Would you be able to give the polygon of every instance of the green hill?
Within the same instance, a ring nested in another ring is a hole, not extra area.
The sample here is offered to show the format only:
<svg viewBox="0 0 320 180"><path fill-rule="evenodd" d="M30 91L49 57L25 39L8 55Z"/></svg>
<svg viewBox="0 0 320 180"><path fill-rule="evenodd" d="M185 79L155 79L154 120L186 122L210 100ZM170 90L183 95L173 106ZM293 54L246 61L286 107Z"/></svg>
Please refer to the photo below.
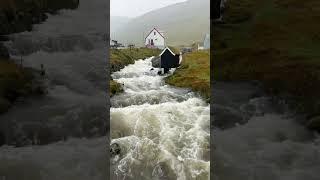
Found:
<svg viewBox="0 0 320 180"><path fill-rule="evenodd" d="M117 31L116 38L124 43L134 43L138 45L143 45L145 36L155 27L160 30L165 31L165 36L167 39L167 43L174 46L186 44L191 44L196 41L202 41L205 34L210 32L210 0L190 0L188 1L172 5L159 9L153 11L145 14L139 17L130 20L127 24Z"/></svg>
<svg viewBox="0 0 320 180"><path fill-rule="evenodd" d="M236 1L228 1L224 16L224 23L214 24L214 36L212 42L214 49L214 57L213 66L215 67L214 76L216 80L258 80L263 83L271 94L281 96L289 96L295 100L293 105L297 110L311 114L319 113L320 105L317 101L320 97L320 38L319 34L320 30L320 1L316 0L310 0L302 2L299 0L238 0Z"/></svg>

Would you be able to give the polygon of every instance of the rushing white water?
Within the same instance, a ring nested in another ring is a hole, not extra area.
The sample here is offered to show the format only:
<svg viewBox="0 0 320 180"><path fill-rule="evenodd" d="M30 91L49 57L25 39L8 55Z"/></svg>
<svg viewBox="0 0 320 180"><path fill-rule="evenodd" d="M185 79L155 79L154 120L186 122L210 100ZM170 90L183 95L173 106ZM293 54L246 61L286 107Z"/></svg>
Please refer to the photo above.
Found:
<svg viewBox="0 0 320 180"><path fill-rule="evenodd" d="M252 87L247 87L242 84L238 84L230 83L226 85L217 83L215 86L215 103L219 104L219 108L214 108L213 113L213 124L217 125L228 124L232 122L235 124L238 121L246 122L227 128L217 128L211 129L211 133L215 135L212 149L213 163L212 161L214 180L234 180L238 179L253 180L259 179L260 180L305 180L303 179L314 180L319 179L320 165L320 138L316 136L300 124L296 122L299 117L290 113L284 105L276 106L270 101L271 99L260 93L261 96L252 98L250 94L256 94ZM279 109L284 109L284 112L278 112Z"/></svg>
<svg viewBox="0 0 320 180"><path fill-rule="evenodd" d="M106 18L108 14L106 0L80 0L80 7L75 10L62 10L56 15L49 15L49 19L41 24L35 25L33 31L20 33L11 35L11 42L7 43L12 57L19 59L22 54L24 66L40 69L40 64L44 65L49 87L47 96L26 99L16 105L7 113L0 116L1 123L9 122L10 127L5 130L13 137L12 142L16 139L27 140L33 133L44 134L50 144L41 146L30 146L18 148L8 147L0 147L0 179L13 180L23 179L42 180L89 180L106 180L108 174L106 145L108 141L106 135L108 129L107 125L106 90L106 67L107 61L106 44L104 37L107 30ZM0 126L0 131L7 126Z"/></svg>
<svg viewBox="0 0 320 180"><path fill-rule="evenodd" d="M112 140L111 144L117 143L120 147L121 153L112 157L112 179L172 179L176 180L201 179L209 179L210 159L210 110L209 105L190 91L185 89L175 88L164 83L163 76L157 75L157 70L151 70L151 58L147 58L149 59L136 61L134 65L129 65L120 71L113 73L113 79L124 85L125 92L112 98L111 119L111 134Z"/></svg>

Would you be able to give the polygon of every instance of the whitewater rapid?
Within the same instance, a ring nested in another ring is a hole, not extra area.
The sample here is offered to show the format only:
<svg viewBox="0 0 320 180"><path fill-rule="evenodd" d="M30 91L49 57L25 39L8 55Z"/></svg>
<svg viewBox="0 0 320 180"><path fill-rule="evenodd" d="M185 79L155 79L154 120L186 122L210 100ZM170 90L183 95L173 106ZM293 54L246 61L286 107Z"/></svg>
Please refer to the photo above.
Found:
<svg viewBox="0 0 320 180"><path fill-rule="evenodd" d="M112 74L113 79L123 85L125 92L113 97L111 100L110 120L112 144L117 143L121 149L120 155L116 155L111 158L112 175L111 179L170 179L174 180L209 179L210 173L210 106L193 92L187 89L177 88L165 84L164 79L167 76L161 76L157 75L157 69L152 70L151 58L143 60L139 60L119 71Z"/></svg>
<svg viewBox="0 0 320 180"><path fill-rule="evenodd" d="M307 129L302 125L298 123L301 117L294 113L290 112L286 104L281 102L281 103L266 95L261 89L256 86L249 83L225 82L217 82L214 87L214 99L211 123L213 124L210 135L214 135L214 139L211 154L213 160L211 163L213 167L213 178L216 180L234 180L238 179L251 180L315 180L319 179L320 165L320 139L318 134Z"/></svg>

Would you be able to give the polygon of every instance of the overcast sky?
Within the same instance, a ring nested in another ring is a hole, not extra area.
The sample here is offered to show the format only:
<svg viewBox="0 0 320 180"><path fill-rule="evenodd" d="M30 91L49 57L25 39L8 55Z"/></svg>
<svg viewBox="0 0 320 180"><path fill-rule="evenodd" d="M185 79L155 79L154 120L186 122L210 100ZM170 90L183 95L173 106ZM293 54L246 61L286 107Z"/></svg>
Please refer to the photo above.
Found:
<svg viewBox="0 0 320 180"><path fill-rule="evenodd" d="M111 16L116 16L135 17L142 15L153 10L157 9L173 4L180 2L187 1L185 0L111 0L110 8L111 14Z"/></svg>

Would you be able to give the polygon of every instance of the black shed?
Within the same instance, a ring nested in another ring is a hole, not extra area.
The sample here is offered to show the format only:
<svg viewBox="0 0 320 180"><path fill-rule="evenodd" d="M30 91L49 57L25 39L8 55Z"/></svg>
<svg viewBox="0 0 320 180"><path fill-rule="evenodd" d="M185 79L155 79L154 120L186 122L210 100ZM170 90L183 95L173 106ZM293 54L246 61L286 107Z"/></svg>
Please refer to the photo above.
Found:
<svg viewBox="0 0 320 180"><path fill-rule="evenodd" d="M174 52L171 50L167 47L166 47L159 56L160 56L160 64L161 68L167 69L174 68L178 67L179 66L180 56L179 54L172 53Z"/></svg>

